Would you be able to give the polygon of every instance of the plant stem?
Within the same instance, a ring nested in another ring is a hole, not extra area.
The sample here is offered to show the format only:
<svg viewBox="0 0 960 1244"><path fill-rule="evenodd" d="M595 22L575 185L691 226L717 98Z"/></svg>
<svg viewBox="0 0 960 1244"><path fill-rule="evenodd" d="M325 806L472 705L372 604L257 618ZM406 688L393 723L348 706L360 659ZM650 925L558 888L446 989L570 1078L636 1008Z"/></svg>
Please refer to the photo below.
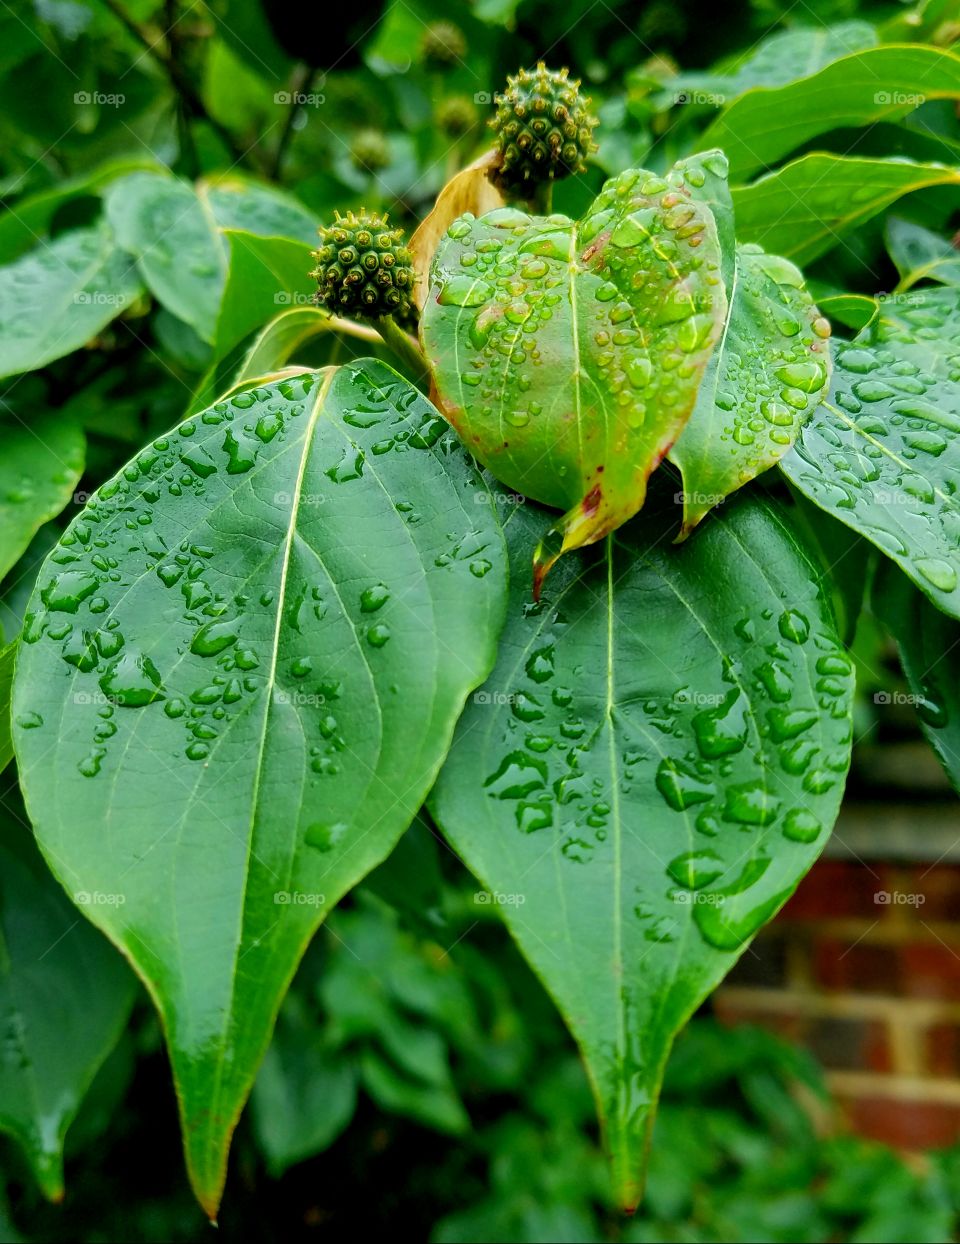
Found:
<svg viewBox="0 0 960 1244"><path fill-rule="evenodd" d="M537 184L531 199L535 215L546 216L550 215L552 210L552 193L554 184L551 179Z"/></svg>
<svg viewBox="0 0 960 1244"><path fill-rule="evenodd" d="M378 321L378 329L383 340L403 364L413 371L414 375L421 376L425 373L426 368L425 361L418 348L413 338L397 325L393 318L388 316Z"/></svg>
<svg viewBox="0 0 960 1244"><path fill-rule="evenodd" d="M279 181L283 162L294 132L296 120L302 110L302 105L298 100L302 96L310 93L316 76L316 68L302 63L295 68L292 81L291 100L280 138L268 171L268 175L272 181Z"/></svg>
<svg viewBox="0 0 960 1244"><path fill-rule="evenodd" d="M239 147L230 133L223 125L210 115L199 93L181 64L167 52L137 23L128 15L118 0L102 0L103 4L125 28L132 37L137 40L164 71L173 89L178 95L186 113L207 122L215 132L236 163L243 163L253 167L249 154Z"/></svg>

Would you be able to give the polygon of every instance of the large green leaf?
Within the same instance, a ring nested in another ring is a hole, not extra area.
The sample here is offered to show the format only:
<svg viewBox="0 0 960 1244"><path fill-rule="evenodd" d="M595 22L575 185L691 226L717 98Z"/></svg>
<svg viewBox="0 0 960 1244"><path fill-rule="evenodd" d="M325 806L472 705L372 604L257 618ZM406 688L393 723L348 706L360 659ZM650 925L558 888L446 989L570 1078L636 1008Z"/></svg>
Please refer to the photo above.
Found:
<svg viewBox="0 0 960 1244"><path fill-rule="evenodd" d="M314 235L305 209L271 189L233 181L194 186L161 173L139 172L112 182L105 195L106 211L121 246L135 256L143 278L155 297L176 316L192 327L203 340L213 344L228 268L228 245L221 231L229 229L268 236L290 236L302 242Z"/></svg>
<svg viewBox="0 0 960 1244"><path fill-rule="evenodd" d="M331 906L388 853L419 808L443 757L465 695L490 669L504 606L505 557L500 530L480 476L432 405L387 366L372 360L269 384L219 403L149 446L92 498L45 564L23 633L14 690L15 743L24 791L42 849L66 888L124 893L123 906L88 908L88 913L129 956L161 1012L177 1083L189 1170L201 1203L213 1214L222 1191L228 1141L269 1038L280 1000L309 939Z"/></svg>
<svg viewBox="0 0 960 1244"><path fill-rule="evenodd" d="M775 88L814 74L833 61L874 45L877 41L876 30L866 22L850 21L826 26L819 24L775 33L725 66L706 72L683 72L670 81L670 87L689 96L697 103L707 103L707 96L717 105L730 102L745 92L758 87Z"/></svg>
<svg viewBox="0 0 960 1244"><path fill-rule="evenodd" d="M17 642L13 641L0 648L0 774L13 758L11 726L11 705L12 683Z"/></svg>
<svg viewBox="0 0 960 1244"><path fill-rule="evenodd" d="M0 269L0 377L34 370L83 346L142 292L141 283L129 256L121 252L110 229L103 225L67 232L51 242L45 242L12 263Z"/></svg>
<svg viewBox="0 0 960 1244"><path fill-rule="evenodd" d="M708 193L717 224L723 256L722 269L727 295L726 317L720 342L710 358L691 417L669 455L682 472L684 516L682 536L688 535L711 509L780 459L790 449L800 425L814 407L827 384L829 323L820 315L804 285L802 274L788 260L765 254L755 245L735 246L732 202L725 178L714 174L696 194Z"/></svg>
<svg viewBox="0 0 960 1244"><path fill-rule="evenodd" d="M908 193L937 185L960 185L960 170L935 163L918 163L908 160L856 158L814 153L803 157L745 187L733 189L738 236L805 265L840 243L843 237Z"/></svg>
<svg viewBox="0 0 960 1244"><path fill-rule="evenodd" d="M851 668L813 571L777 508L742 497L680 549L664 546L664 529L646 516L610 537L600 549L562 560L538 608L531 608L522 577L527 548L550 520L532 506L516 508L507 525L514 585L497 667L465 712L429 805L438 824L496 901L521 949L557 1002L582 1049L594 1089L622 1205L634 1206L663 1068L673 1036L794 888L825 842L839 806L851 745Z"/></svg>
<svg viewBox="0 0 960 1244"><path fill-rule="evenodd" d="M919 224L897 217L891 217L886 220L885 234L888 251L901 277L898 291L908 290L923 279L951 285L960 285L960 252L949 240Z"/></svg>
<svg viewBox="0 0 960 1244"><path fill-rule="evenodd" d="M135 978L109 944L77 913L41 859L25 824L12 806L0 805L0 1002L4 1023L4 1057L0 1062L0 1130L17 1138L44 1194L55 1201L63 1196L63 1140L97 1071L123 1031L134 997ZM117 901L116 893L74 892L72 898L87 910L93 905Z"/></svg>
<svg viewBox="0 0 960 1244"><path fill-rule="evenodd" d="M4 577L23 554L37 530L47 521L59 514L70 501L84 467L85 439L76 419L62 417L57 411L31 415L29 423L23 420L0 419L0 578Z"/></svg>
<svg viewBox="0 0 960 1244"><path fill-rule="evenodd" d="M718 153L707 153L677 166L667 178L633 169L610 181L579 223L561 216L533 217L507 207L475 219L468 215L453 223L436 253L420 330L442 408L469 446L501 482L527 496L567 511L537 554L540 578L561 552L595 542L641 508L649 476L677 438L688 417L727 308L714 214L687 188L704 184L714 162L726 169Z"/></svg>
<svg viewBox="0 0 960 1244"><path fill-rule="evenodd" d="M919 45L894 45L865 49L835 61L812 76L775 88L763 87L751 90L730 104L704 133L703 144L722 148L729 159L733 178L742 180L771 165L818 135L844 126L868 125L886 118L900 117L929 100L960 96L960 57L948 50Z"/></svg>
<svg viewBox="0 0 960 1244"><path fill-rule="evenodd" d="M791 481L812 501L879 547L943 610L960 618L960 351L960 289L950 288L924 290L882 300L879 320L851 343L836 344L831 393L801 432L793 451L780 464Z"/></svg>
<svg viewBox="0 0 960 1244"><path fill-rule="evenodd" d="M878 570L871 591L872 609L884 621L896 640L921 726L955 788L960 790L960 624L933 606L891 562L884 562Z"/></svg>

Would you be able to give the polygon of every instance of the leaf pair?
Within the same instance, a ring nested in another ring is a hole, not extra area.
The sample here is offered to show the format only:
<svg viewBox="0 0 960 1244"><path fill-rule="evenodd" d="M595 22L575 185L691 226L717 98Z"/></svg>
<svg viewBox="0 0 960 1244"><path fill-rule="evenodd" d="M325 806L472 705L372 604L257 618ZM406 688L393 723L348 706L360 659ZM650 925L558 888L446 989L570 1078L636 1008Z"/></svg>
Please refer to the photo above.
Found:
<svg viewBox="0 0 960 1244"><path fill-rule="evenodd" d="M686 508L686 531L710 508L786 453L800 422L826 383L826 322L819 318L795 268L754 250L736 252L725 158L717 151L680 162L665 177L633 169L610 181L579 223L557 216L536 219L509 207L453 222L435 256L421 331L440 405L469 447L504 485L567 513L546 535L535 558L538 584L560 553L596 542L643 507L648 477L674 446L688 492L702 499Z"/></svg>

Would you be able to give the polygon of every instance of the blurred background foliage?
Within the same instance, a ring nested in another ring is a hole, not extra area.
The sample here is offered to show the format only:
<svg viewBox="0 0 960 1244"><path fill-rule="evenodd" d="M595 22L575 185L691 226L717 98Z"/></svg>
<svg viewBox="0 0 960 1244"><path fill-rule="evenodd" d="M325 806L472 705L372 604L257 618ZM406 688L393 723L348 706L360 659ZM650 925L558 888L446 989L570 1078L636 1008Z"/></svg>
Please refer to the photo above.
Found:
<svg viewBox="0 0 960 1244"><path fill-rule="evenodd" d="M836 1132L821 1075L807 1057L757 1029L720 1030L706 1014L693 1022L670 1063L643 1213L624 1221L612 1209L587 1080L561 1022L470 877L424 822L418 822L393 857L332 914L301 967L238 1135L218 1238L286 1241L395 1230L432 1241L946 1240L956 1238L960 1201L960 1148L908 1163L885 1149ZM283 187L317 220L365 204L412 228L449 177L487 147L491 97L509 73L542 57L582 76L601 116L600 149L588 174L559 185L555 209L578 214L609 174L631 164L662 168L685 150L713 111L704 99L720 84L786 83L798 74L791 35L843 22L845 46L882 38L952 44L960 33L956 2L733 0L726 4L656 0L512 0L353 2L338 10L286 0L15 0L0 8L0 264L100 217L103 190L123 174L164 164L186 179L228 172ZM141 993L128 1029L98 1074L67 1139L67 1197L63 1207L45 1204L14 1143L0 1139L0 1220L6 1241L199 1240L209 1232L186 1186L169 1077L156 1018ZM217 377L214 347L185 322L141 294L83 350L13 383L0 403L5 412L57 410L61 425L82 424L87 444L83 486L95 487L147 439L167 429ZM817 148L943 160L955 151L953 104L933 101L896 128L885 124L817 140ZM899 276L881 217L812 270L831 286L874 293L879 269L893 288ZM48 522L0 591L0 619L7 636L18 631L31 571L55 540L57 525ZM899 240L923 249L923 215L942 225L945 204L934 189L916 198L914 233ZM350 345L323 339L299 361L318 364ZM859 644L875 669L880 631L866 619ZM858 711L870 714L869 684Z"/></svg>

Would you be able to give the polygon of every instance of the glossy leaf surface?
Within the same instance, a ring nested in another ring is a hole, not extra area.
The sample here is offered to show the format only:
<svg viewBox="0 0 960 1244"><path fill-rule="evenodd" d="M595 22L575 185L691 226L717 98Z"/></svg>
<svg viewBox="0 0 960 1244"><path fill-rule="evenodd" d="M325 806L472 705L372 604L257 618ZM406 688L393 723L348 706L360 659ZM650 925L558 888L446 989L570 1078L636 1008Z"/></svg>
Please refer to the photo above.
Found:
<svg viewBox="0 0 960 1244"><path fill-rule="evenodd" d="M25 626L15 685L15 742L23 786L41 847L67 889L123 894L123 904L90 907L87 913L129 956L161 1012L178 1089L189 1172L199 1198L212 1215L221 1194L229 1139L267 1044L281 999L305 947L327 910L390 850L419 808L444 755L465 695L489 670L502 617L505 564L502 537L480 476L433 406L389 368L370 360L237 393L150 445L94 496L45 563Z"/></svg>
<svg viewBox="0 0 960 1244"><path fill-rule="evenodd" d="M531 217L510 207L453 223L433 262L431 291L421 322L421 334L441 406L472 451L500 481L520 493L568 512L548 537L538 560L540 576L561 552L594 542L642 508L648 478L677 438L688 418L727 308L714 214L684 184L703 185L718 152L692 159L669 179L633 169L610 181L579 223L560 216Z"/></svg>
<svg viewBox="0 0 960 1244"><path fill-rule="evenodd" d="M960 388L960 289L943 287L883 300L878 322L850 343L836 344L831 392L802 431L793 450L780 464L790 480L816 504L882 549L944 611L960 618Z"/></svg>
<svg viewBox="0 0 960 1244"><path fill-rule="evenodd" d="M657 523L646 515L594 549L560 561L538 608L531 608L522 575L527 548L550 519L532 506L518 507L507 523L514 586L497 665L483 692L468 705L431 800L431 811L445 834L488 890L505 896L499 908L520 947L560 1007L583 1052L598 1104L620 1204L635 1206L663 1068L674 1035L791 892L823 846L839 807L851 744L851 668L812 568L779 510L743 497L679 549L667 545Z"/></svg>

